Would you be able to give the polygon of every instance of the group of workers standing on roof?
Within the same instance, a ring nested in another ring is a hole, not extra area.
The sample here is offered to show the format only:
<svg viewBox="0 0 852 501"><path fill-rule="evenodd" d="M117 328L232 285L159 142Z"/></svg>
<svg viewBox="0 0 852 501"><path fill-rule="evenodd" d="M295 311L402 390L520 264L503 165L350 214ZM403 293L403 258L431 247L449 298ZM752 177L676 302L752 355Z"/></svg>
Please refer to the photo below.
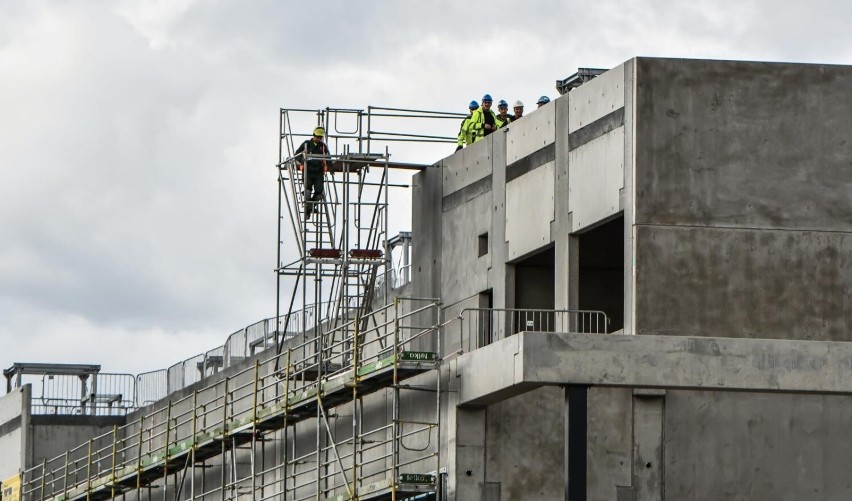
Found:
<svg viewBox="0 0 852 501"><path fill-rule="evenodd" d="M491 94L485 94L481 101L481 105L475 101L471 101L469 105L470 114L462 122L458 135L456 151L476 142L498 129L504 127L510 123L523 117L524 105L520 100L516 101L513 107L514 115L508 115L508 103L504 100L500 100L497 105L498 113L494 113L491 108L493 101ZM550 102L548 96L541 96L536 104L540 107Z"/></svg>

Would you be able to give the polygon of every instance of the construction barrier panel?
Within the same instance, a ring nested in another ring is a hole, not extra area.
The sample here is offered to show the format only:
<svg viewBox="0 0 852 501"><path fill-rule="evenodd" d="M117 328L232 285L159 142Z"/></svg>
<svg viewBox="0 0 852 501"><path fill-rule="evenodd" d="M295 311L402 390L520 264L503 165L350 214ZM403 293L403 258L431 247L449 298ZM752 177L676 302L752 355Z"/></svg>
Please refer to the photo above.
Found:
<svg viewBox="0 0 852 501"><path fill-rule="evenodd" d="M0 501L20 501L20 495L21 479L20 475L16 475L1 482L0 483Z"/></svg>

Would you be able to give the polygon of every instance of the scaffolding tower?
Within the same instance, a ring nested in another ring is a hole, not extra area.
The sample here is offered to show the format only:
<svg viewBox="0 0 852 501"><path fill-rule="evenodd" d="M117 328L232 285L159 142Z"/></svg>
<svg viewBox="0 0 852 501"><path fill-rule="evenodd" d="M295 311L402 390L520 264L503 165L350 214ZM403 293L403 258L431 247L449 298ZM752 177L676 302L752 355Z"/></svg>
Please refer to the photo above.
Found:
<svg viewBox="0 0 852 501"><path fill-rule="evenodd" d="M313 348L319 373L336 371L357 361L361 333L380 327L381 317L372 313L388 307L375 308L376 297L391 299L392 276L391 250L398 239L389 237L389 191L407 185L391 182L391 169L424 169L426 165L392 162L387 145L381 153L372 150L379 141L415 141L452 142L454 138L423 134L381 132L374 127L377 119L459 119L461 115L425 111L370 107L366 110L337 109L305 110L281 109L280 125L278 284L276 314L280 335L276 335L277 354L283 353L292 316L297 310L299 294L303 305L312 304L323 313L315 315L311 333L316 343ZM299 167L311 160L322 160L326 166L324 195L319 203L310 202ZM398 466L393 459L389 481L396 486L422 479L426 487L422 492L436 494L438 470L397 476ZM308 140L313 127L323 127L327 132L328 154L295 156L299 142ZM390 421L394 428L404 422L400 417L403 386L395 382L389 387L393 415ZM286 249L281 236L288 225L293 231L297 256L286 264L281 261ZM412 357L437 361L441 352L439 332L429 351L410 351ZM435 376L437 403L435 420L409 422L440 430L440 376ZM352 402L353 428L362 426L361 407L355 384ZM327 416L320 413L317 417L317 452L321 447L322 426L331 434ZM440 324L439 318L426 325L402 327L427 332ZM393 447L399 448L406 434L399 434L392 431ZM284 278L293 278L295 283L282 287ZM290 292L289 298L280 296L283 289Z"/></svg>
<svg viewBox="0 0 852 501"><path fill-rule="evenodd" d="M425 133L383 131L379 124L404 121L421 125L432 121L464 118L462 114L370 106L367 110L332 108L314 110L298 109L280 109L278 232L276 314L279 324L274 340L279 351L299 303L321 310L313 317L316 330L330 320L332 328L370 310L377 293L387 299L390 295L392 267L389 240L389 191L393 188L408 188L407 184L391 181L391 172L399 170L422 170L426 165L391 161L387 145L392 142L425 143L452 143L456 138ZM327 167L324 177L325 194L320 202L307 201L301 166L309 160L322 160ZM328 155L294 156L299 144L312 136L310 131L319 126L327 130ZM281 237L292 230L295 246ZM372 151L385 144L383 151ZM307 319L302 319L301 325L307 325ZM301 308L303 316L309 309Z"/></svg>

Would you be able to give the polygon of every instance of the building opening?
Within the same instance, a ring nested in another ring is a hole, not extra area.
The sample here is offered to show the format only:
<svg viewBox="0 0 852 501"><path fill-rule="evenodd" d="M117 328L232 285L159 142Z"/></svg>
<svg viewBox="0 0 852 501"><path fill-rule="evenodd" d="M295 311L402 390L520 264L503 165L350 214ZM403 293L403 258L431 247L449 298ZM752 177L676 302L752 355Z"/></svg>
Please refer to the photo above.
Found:
<svg viewBox="0 0 852 501"><path fill-rule="evenodd" d="M511 333L515 333L523 331L560 331L559 326L554 324L561 319L555 318L552 311L555 306L555 272L554 268L555 250L551 247L515 263L515 311L509 321Z"/></svg>
<svg viewBox="0 0 852 501"><path fill-rule="evenodd" d="M610 221L575 236L579 241L579 280L578 309L583 310L600 310L606 313L611 322L606 332L614 332L623 328L624 292L624 219L623 214Z"/></svg>

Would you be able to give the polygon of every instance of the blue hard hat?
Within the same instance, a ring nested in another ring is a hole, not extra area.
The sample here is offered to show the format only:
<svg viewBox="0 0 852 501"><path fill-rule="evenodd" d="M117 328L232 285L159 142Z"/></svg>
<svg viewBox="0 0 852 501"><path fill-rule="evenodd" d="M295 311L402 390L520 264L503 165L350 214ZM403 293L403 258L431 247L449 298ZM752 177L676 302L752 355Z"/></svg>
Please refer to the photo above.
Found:
<svg viewBox="0 0 852 501"><path fill-rule="evenodd" d="M546 96L542 96L538 99L537 104L546 104L550 102L550 99Z"/></svg>
<svg viewBox="0 0 852 501"><path fill-rule="evenodd" d="M482 99L483 102L492 102L493 100L490 94L485 94Z"/></svg>
<svg viewBox="0 0 852 501"><path fill-rule="evenodd" d="M501 107L508 107L508 103L504 100L500 100L498 103L498 108Z"/></svg>
<svg viewBox="0 0 852 501"><path fill-rule="evenodd" d="M477 101L473 100L469 103L469 109L477 109L479 108L479 104Z"/></svg>

